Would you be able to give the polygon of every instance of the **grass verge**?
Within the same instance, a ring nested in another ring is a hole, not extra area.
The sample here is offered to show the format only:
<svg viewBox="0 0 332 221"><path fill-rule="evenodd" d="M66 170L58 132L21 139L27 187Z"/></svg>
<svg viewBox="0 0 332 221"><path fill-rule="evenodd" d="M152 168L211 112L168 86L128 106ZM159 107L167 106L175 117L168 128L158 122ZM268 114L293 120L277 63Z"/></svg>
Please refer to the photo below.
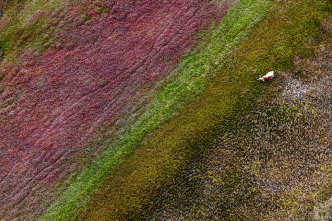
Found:
<svg viewBox="0 0 332 221"><path fill-rule="evenodd" d="M124 157L130 155L134 149L138 146L147 135L157 129L164 123L168 121L176 115L176 111L195 96L201 93L205 85L218 71L224 62L224 59L230 55L236 46L246 38L252 30L265 16L272 4L272 1L266 0L252 0L248 1L242 1L233 8L219 25L215 26L208 31L205 36L208 37L194 51L184 58L178 68L171 75L171 79L165 83L157 94L155 100L144 114L135 122L133 126L128 127L124 135L114 144L105 151L93 164L82 171L63 194L48 210L41 220L63 220L74 219L81 209L88 201L88 196L96 189L106 176L111 174L114 170L123 161ZM217 108L215 117L231 114L235 100L237 99L233 99L233 92L236 97L242 93L247 86L243 87L240 91L236 91L237 88L246 85L247 81L255 82L252 78L244 77L242 84L235 87L230 84L226 84L222 91L226 92L222 96L223 103L218 105L211 109L202 110L202 118L197 122L204 121L205 114L213 112ZM190 133L191 128L188 124L181 127L182 132L176 138L179 142L186 137L186 131ZM237 81L239 76L224 76L227 82ZM214 121L210 121L200 129L205 129ZM175 151L170 148L166 151ZM171 146L176 147L175 143ZM199 132L194 130L193 133ZM192 128L196 128L194 124Z"/></svg>
<svg viewBox="0 0 332 221"><path fill-rule="evenodd" d="M295 56L307 56L312 54L312 50L306 47L306 43L317 40L319 33L319 24L327 13L327 1L323 0L314 2L307 0L295 1L297 2L283 1L277 2L273 10L255 30L248 40L244 42L236 52L222 66L214 66L210 71L217 70L214 77L195 100L183 108L179 115L165 124L146 141L117 171L115 175L106 180L96 193L92 196L88 208L81 214L80 219L85 220L111 220L140 219L145 216L144 205L150 204L156 192L160 187L168 184L177 172L182 170L195 154L197 144L213 139L216 127L226 119L237 114L239 109L247 107L261 92L264 87L256 81L257 76L271 69L278 71L292 69L293 60ZM194 70L205 70L204 63L198 63L198 66L192 66ZM150 125L147 120L146 125L153 129L157 128ZM214 65L218 65L218 61L214 61ZM212 48L219 48L216 44ZM175 93L168 96L176 96ZM160 115L158 119L162 119Z"/></svg>

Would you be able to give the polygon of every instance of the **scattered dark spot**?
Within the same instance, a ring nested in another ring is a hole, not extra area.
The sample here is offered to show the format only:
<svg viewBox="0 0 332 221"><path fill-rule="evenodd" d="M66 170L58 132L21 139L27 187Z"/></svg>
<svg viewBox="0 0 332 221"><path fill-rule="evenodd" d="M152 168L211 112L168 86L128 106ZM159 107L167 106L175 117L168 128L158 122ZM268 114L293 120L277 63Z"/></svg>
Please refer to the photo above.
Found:
<svg viewBox="0 0 332 221"><path fill-rule="evenodd" d="M90 148L86 148L85 152L88 153L92 153L94 151Z"/></svg>

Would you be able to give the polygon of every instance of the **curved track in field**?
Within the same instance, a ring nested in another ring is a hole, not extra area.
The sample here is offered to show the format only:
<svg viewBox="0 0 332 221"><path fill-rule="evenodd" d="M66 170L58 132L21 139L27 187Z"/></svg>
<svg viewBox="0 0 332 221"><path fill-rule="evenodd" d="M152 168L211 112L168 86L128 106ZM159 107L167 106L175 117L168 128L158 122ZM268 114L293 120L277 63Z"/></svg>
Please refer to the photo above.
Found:
<svg viewBox="0 0 332 221"><path fill-rule="evenodd" d="M80 10L73 8L68 16L72 18L71 29L67 30L65 24L58 24L62 31L57 34L53 45L45 54L38 58L27 51L22 66L2 69L7 75L0 84L0 220L13 220L13 218L21 218L34 211L39 207L41 202L51 195L55 184L68 176L78 165L69 160L83 153L88 137L104 124L117 124L127 111L153 87L154 83L164 78L178 63L179 59L195 42L195 34L207 26L208 22L221 19L227 11L227 4L220 8L212 1L201 1L197 0L185 1L174 0L169 2L163 1L122 1L108 5L110 11L83 23L75 22L75 18L81 16ZM92 17L95 12L87 11Z"/></svg>

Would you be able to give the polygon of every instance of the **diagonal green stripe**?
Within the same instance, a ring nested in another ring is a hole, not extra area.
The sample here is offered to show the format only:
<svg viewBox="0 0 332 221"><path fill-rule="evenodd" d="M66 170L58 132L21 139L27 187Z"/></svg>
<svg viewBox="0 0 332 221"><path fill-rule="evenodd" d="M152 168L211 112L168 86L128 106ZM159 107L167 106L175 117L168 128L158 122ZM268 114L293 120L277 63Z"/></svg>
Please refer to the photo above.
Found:
<svg viewBox="0 0 332 221"><path fill-rule="evenodd" d="M114 169L121 163L121 158L129 154L138 146L145 136L154 131L164 123L175 116L178 110L195 96L199 95L202 91L209 79L213 77L213 70L222 65L224 61L234 50L250 33L253 29L265 16L272 5L272 0L243 0L233 7L219 25L211 28L205 35L206 39L202 40L198 47L183 59L178 68L171 73L171 77L162 87L155 97L149 108L132 126L127 128L124 134L111 146L91 165L82 171L58 200L51 205L40 220L70 220L75 219L81 209L87 204L89 196L100 184L105 176L111 174Z"/></svg>

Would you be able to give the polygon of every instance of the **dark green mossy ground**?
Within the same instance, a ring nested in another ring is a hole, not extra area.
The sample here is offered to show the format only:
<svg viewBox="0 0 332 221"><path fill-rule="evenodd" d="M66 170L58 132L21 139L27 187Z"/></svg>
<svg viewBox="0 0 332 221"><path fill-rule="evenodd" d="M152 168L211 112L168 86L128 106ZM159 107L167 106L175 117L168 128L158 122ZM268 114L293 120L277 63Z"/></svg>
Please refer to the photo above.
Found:
<svg viewBox="0 0 332 221"><path fill-rule="evenodd" d="M332 36L330 31L332 27L332 17L330 16L319 23L320 30L314 39L306 42L306 49L312 53L300 53L293 59L291 68L286 72L280 72L278 78L268 85L266 93L249 110L242 112L243 116L228 123L231 127L222 134L217 136L216 140L210 147L210 152L192 165L190 169L179 175L175 180L173 184L163 189L156 201L152 214L148 219L157 220L330 220L332 212L331 196L332 162L331 157L332 153L330 136L332 125L332 114L330 109L332 102L331 95L332 59Z"/></svg>
<svg viewBox="0 0 332 221"><path fill-rule="evenodd" d="M139 148L111 178L107 179L98 192L94 194L87 210L82 213L79 219L86 220L108 220L143 219L155 208L152 199L157 196L158 189L171 184L178 173L188 168L188 164L200 155L204 149L211 147L211 143L215 138L216 134L223 134L220 125L227 125L226 119L236 119L236 115L247 109L250 105L262 92L268 88L270 84L262 85L256 81L257 76L271 69L280 73L294 69L293 63L295 56L306 57L314 54L313 49L307 46L318 42L320 35L320 22L328 13L328 4L325 0L317 1L301 0L299 1L282 1L276 2L273 10L246 41L242 45L218 72L216 76L199 97L193 102L187 105L177 117L167 123L147 140L145 145ZM243 159L239 157L230 162L230 166L240 165L222 170L215 182L221 181L221 196L216 199L216 206L220 207L226 219L248 218L248 213L235 214L237 205L249 202L259 194L253 186L253 182L250 175L243 172L246 165L238 164L237 159ZM202 214L204 219L204 213L208 214L205 207L200 207L193 215ZM245 194L232 196L235 190L242 191L252 190ZM250 172L254 174L257 166L252 165ZM247 153L243 150L240 150L241 156Z"/></svg>
<svg viewBox="0 0 332 221"><path fill-rule="evenodd" d="M56 8L59 8L62 1L58 0L46 1L42 0L32 1L13 1L9 1L6 5L6 9L3 13L0 25L0 45L5 51L6 56L5 58L7 62L19 63L23 57L21 55L28 49L37 55L44 51L50 44L55 28L50 25L51 20L56 18L51 18L50 12Z"/></svg>

